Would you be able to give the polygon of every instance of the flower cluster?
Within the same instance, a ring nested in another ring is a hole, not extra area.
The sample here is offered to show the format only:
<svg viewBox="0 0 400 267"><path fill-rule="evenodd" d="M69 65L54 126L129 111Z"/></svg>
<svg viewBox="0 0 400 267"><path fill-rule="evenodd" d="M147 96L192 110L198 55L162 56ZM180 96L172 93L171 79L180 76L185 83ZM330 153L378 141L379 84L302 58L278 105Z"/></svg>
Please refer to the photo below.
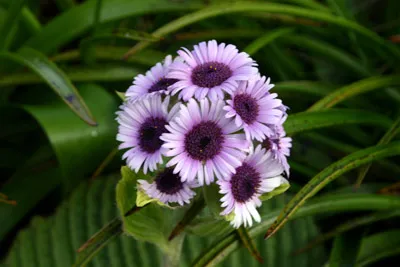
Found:
<svg viewBox="0 0 400 267"><path fill-rule="evenodd" d="M121 142L120 149L128 149L123 156L129 167L137 172L141 170L145 174L149 171L156 171L154 181L139 180L139 188L149 196L163 203L177 203L181 205L188 204L195 194L194 188L215 182L220 186L222 214L234 218L231 222L234 227L251 226L253 220L260 222L260 216L256 209L261 205L261 196L289 182L281 174L289 175L289 166L287 162L291 146L291 138L287 137L282 125L287 117L286 108L275 93L269 92L274 85L270 83L270 79L260 75L255 61L250 58L248 54L241 52L233 45L219 44L214 40L195 45L192 51L182 47L175 59L170 56L166 57L163 63L158 63L144 75L138 75L126 93L127 101L122 105L117 118L119 125L117 140ZM166 166L157 170L166 160Z"/></svg>

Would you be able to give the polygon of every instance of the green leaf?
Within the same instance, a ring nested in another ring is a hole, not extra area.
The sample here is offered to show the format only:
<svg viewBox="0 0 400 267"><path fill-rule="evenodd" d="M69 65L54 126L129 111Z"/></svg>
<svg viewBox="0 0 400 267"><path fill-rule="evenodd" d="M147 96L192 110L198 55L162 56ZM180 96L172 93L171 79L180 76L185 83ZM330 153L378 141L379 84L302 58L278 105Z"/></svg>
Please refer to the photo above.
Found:
<svg viewBox="0 0 400 267"><path fill-rule="evenodd" d="M132 236L137 240L146 241L156 244L163 250L168 251L168 241L167 239L172 227L171 215L168 211L157 204L151 203L146 206L139 211L127 217L124 216L126 212L136 205L137 197L137 181L139 176L127 167L125 166L121 168L122 177L117 186L116 196L118 208L122 217L124 232Z"/></svg>
<svg viewBox="0 0 400 267"><path fill-rule="evenodd" d="M9 254L4 262L6 266L35 267L46 267L53 266L58 267L71 266L79 257L77 250L94 234L119 214L114 202L117 177L113 176L106 179L99 178L90 184L86 183L80 185L64 203L59 207L54 215L45 219L36 217L30 226L19 234L11 249ZM126 235L120 235L115 237L93 257L88 266L98 267L103 266L138 266L149 267L162 265L161 254L154 246L136 241Z"/></svg>
<svg viewBox="0 0 400 267"><path fill-rule="evenodd" d="M69 79L55 64L51 62L42 54L30 48L19 49L18 54L4 52L0 53L0 57L6 58L12 60L28 67L46 81L46 82L60 97L79 117L90 125L96 125L96 122L78 92Z"/></svg>
<svg viewBox="0 0 400 267"><path fill-rule="evenodd" d="M324 215L348 211L373 210L396 209L400 208L400 200L396 197L371 194L335 194L334 196L322 197L314 199L299 209L290 220L298 219L298 218L316 215ZM234 232L216 240L197 258L193 264L195 266L215 265L222 261L231 253L239 248L240 242ZM312 237L305 237L298 234L307 232L304 230L299 232L294 220L293 224L289 222L288 226L279 231L266 242L260 238L259 244L270 249L266 253L271 256L265 260L271 259L272 265L269 260L266 266L279 266L284 257L281 249L276 249L277 236L284 232L290 236L288 237L297 238L312 239ZM280 205L270 207L270 205L283 198L278 197L264 203L260 210L263 215L260 223L249 229L249 234L252 239L265 232L276 219L284 204L282 201ZM293 262L291 266L299 266L298 262L295 256L291 252L284 258ZM311 257L310 261L310 265L322 266L322 263L317 261ZM285 248L285 251L296 249L302 245L292 245L293 249ZM274 260L269 258L278 251L279 251ZM262 256L264 250L260 248ZM300 254L296 256L307 255L308 254ZM293 228L289 225L294 225Z"/></svg>
<svg viewBox="0 0 400 267"><path fill-rule="evenodd" d="M52 53L60 47L71 41L91 28L94 24L94 14L95 6L97 1L85 1L85 2L72 8L58 16L46 25L39 34L35 36L28 41L27 45L46 54ZM104 23L129 17L140 16L147 14L163 13L175 11L183 11L197 9L201 7L200 1L179 2L167 0L130 1L122 0L111 0L103 3L100 15L100 22Z"/></svg>
<svg viewBox="0 0 400 267"><path fill-rule="evenodd" d="M310 112L303 112L290 115L284 125L286 131L288 135L309 130L339 125L352 124L370 124L387 128L391 125L390 119L377 113L366 111L361 110L341 109L331 109L327 110Z"/></svg>
<svg viewBox="0 0 400 267"><path fill-rule="evenodd" d="M95 57L100 60L105 61L113 61L120 62L123 55L129 48L127 47L117 47L109 45L99 45L94 48ZM140 64L149 67L154 65L163 59L166 55L166 54L156 50L145 50L141 52L141 53L131 57L125 62ZM76 61L80 59L81 55L79 50L71 50L55 55L51 59L56 62L65 62Z"/></svg>
<svg viewBox="0 0 400 267"><path fill-rule="evenodd" d="M34 35L41 31L42 26L38 20L29 8L25 7L22 9L21 16L21 22L29 32L33 35Z"/></svg>
<svg viewBox="0 0 400 267"><path fill-rule="evenodd" d="M0 207L0 225L0 240L2 240L7 233L14 228L16 224L30 212L32 208L60 183L62 175L60 169L49 164L53 158L52 150L48 147L44 147L37 150L28 161L20 164L20 169L10 177L9 181L1 186L1 192L8 196L11 199L17 202L17 206L1 204ZM39 166L44 169L40 171L36 170Z"/></svg>
<svg viewBox="0 0 400 267"><path fill-rule="evenodd" d="M275 30L266 33L249 44L244 50L246 52L250 55L254 54L265 46L282 36L287 35L293 32L293 29L289 28L283 28Z"/></svg>
<svg viewBox="0 0 400 267"><path fill-rule="evenodd" d="M254 2L236 2L232 3L228 3L211 5L201 10L179 18L162 26L153 33L156 36L163 37L184 27L205 19L221 15L225 15L242 12L266 12L274 14L278 14L291 15L311 19L318 21L327 22L344 28L347 30L352 30L366 37L371 41L372 41L388 50L393 55L397 58L400 58L400 50L370 30L352 21L323 12L310 9L281 4ZM151 43L147 42L140 42L124 55L125 60L131 55L147 47Z"/></svg>
<svg viewBox="0 0 400 267"><path fill-rule="evenodd" d="M329 261L329 267L355 266L356 261L358 253L360 248L362 237L364 231L358 229L345 233L347 234L340 235L335 238Z"/></svg>
<svg viewBox="0 0 400 267"><path fill-rule="evenodd" d="M260 254L257 250L256 246L254 242L249 235L247 230L245 227L241 226L240 228L236 230L238 234L241 241L248 251L252 257L256 259L258 262L263 263L263 260Z"/></svg>
<svg viewBox="0 0 400 267"><path fill-rule="evenodd" d="M350 230L377 222L395 217L400 216L400 210L390 210L388 211L384 211L371 214L353 219L341 224L331 231L324 233L313 240L305 247L300 249L295 252L297 253L301 253L334 237L342 234ZM350 189L353 190L353 188Z"/></svg>
<svg viewBox="0 0 400 267"><path fill-rule="evenodd" d="M305 202L308 199L314 195L329 183L343 174L361 165L383 158L400 154L400 142L394 142L387 145L381 145L364 149L353 153L338 161L323 170L308 182L285 207L281 214L268 231L265 236L266 238L270 237L280 229L287 221Z"/></svg>
<svg viewBox="0 0 400 267"><path fill-rule="evenodd" d="M314 53L320 56L325 57L333 62L336 62L362 77L370 76L370 71L365 67L361 61L349 53L342 50L335 46L328 43L315 38L313 38L308 35L303 35L293 34L289 36L283 36L282 41L286 43L309 50L310 53Z"/></svg>
<svg viewBox="0 0 400 267"><path fill-rule="evenodd" d="M380 140L377 145L382 144L386 144L390 142L399 132L400 134L400 115L396 120L384 135ZM356 187L359 187L362 183L368 171L371 166L371 164L369 164L362 167L359 172L356 183Z"/></svg>
<svg viewBox="0 0 400 267"><path fill-rule="evenodd" d="M130 81L138 74L142 72L137 68L127 66L123 66L111 65L110 64L106 65L89 67L80 67L66 68L65 72L71 81L78 82L104 81L105 82L126 81ZM29 84L40 84L44 81L35 75L27 73L13 73L15 74L4 75L0 75L0 86L18 85Z"/></svg>
<svg viewBox="0 0 400 267"><path fill-rule="evenodd" d="M339 103L345 100L354 96L374 90L379 89L390 86L400 85L400 78L397 74L392 76L383 76L373 77L358 81L352 84L345 86L334 91L317 102L313 106L309 108L309 111L315 111L330 108Z"/></svg>
<svg viewBox="0 0 400 267"><path fill-rule="evenodd" d="M88 125L82 121L76 116L61 102L57 102L55 98L48 96L48 102L44 103L44 100L39 99L41 105L24 105L24 109L28 111L39 123L45 132L54 150L59 162L64 175L63 183L69 191L84 175L91 174L104 159L111 149L115 148L116 123L114 114L118 105L118 101L109 93L99 86L88 84L83 84L79 86L83 97L91 109L98 120L98 125L94 127ZM35 98L38 92L28 91L31 95L26 95L27 99L31 98Z"/></svg>
<svg viewBox="0 0 400 267"><path fill-rule="evenodd" d="M142 32L139 32L127 29L117 29L115 34L97 34L91 37L82 40L80 44L80 55L82 55L83 60L88 64L94 64L96 57L96 52L95 45L96 45L102 42L108 42L118 40L135 40L133 41L144 40L151 41L153 42L160 41L160 39L155 37L150 34ZM117 59L120 60L120 58Z"/></svg>
<svg viewBox="0 0 400 267"><path fill-rule="evenodd" d="M193 221L200 212L204 209L205 205L204 197L201 195L193 201L193 202L189 209L185 213L183 217L178 223L172 231L167 240L171 240L181 233L185 228L185 227Z"/></svg>
<svg viewBox="0 0 400 267"><path fill-rule="evenodd" d="M55 0L56 3L58 7L61 11L64 11L69 9L75 6L76 5L75 0Z"/></svg>
<svg viewBox="0 0 400 267"><path fill-rule="evenodd" d="M219 192L219 186L215 183L213 183L207 186L203 186L202 190L207 208L208 208L213 216L217 218L220 217L220 213L222 212L221 204L220 200L222 196Z"/></svg>
<svg viewBox="0 0 400 267"><path fill-rule="evenodd" d="M357 261L357 266L369 266L373 263L381 259L392 256L400 254L400 230L393 230L389 231L378 233L363 239Z"/></svg>
<svg viewBox="0 0 400 267"><path fill-rule="evenodd" d="M0 51L3 50L7 49L8 44L10 44L10 40L11 36L10 35L13 30L17 25L20 15L22 9L25 3L25 0L16 0L12 1L7 12L6 18L4 23L0 26Z"/></svg>
<svg viewBox="0 0 400 267"><path fill-rule="evenodd" d="M261 201L265 201L270 199L285 192L285 191L289 189L290 185L289 183L283 183L278 187L273 190L273 191L266 193L265 193L259 197Z"/></svg>
<svg viewBox="0 0 400 267"><path fill-rule="evenodd" d="M116 218L106 225L89 239L89 240L78 249L78 254L77 259L74 266L84 266L105 246L116 237L122 234L122 223L120 219Z"/></svg>

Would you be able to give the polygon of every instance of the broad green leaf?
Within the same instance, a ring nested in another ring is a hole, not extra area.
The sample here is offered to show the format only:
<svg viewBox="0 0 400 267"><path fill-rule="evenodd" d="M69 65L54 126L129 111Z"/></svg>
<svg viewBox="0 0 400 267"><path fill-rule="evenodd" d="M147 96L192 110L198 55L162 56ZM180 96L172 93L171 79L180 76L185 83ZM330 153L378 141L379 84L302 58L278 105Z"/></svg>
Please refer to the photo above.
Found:
<svg viewBox="0 0 400 267"><path fill-rule="evenodd" d="M329 261L329 267L355 266L363 235L363 230L357 229L344 234L340 235L335 238Z"/></svg>
<svg viewBox="0 0 400 267"><path fill-rule="evenodd" d="M42 78L54 91L71 109L74 112L83 120L90 125L96 125L96 122L89 110L76 89L69 79L66 74L61 71L56 65L47 59L44 55L39 52L29 48L23 48L17 53L8 53L6 52L0 53L0 57L12 60L28 67Z"/></svg>
<svg viewBox="0 0 400 267"><path fill-rule="evenodd" d="M246 52L250 55L254 54L265 46L282 36L290 34L294 31L290 28L281 28L283 29L279 29L268 32L263 35L255 40L247 46L244 50Z"/></svg>
<svg viewBox="0 0 400 267"><path fill-rule="evenodd" d="M377 233L371 236L369 236L363 239L357 261L357 266L369 266L373 263L381 259L392 256L400 254L400 230L391 230L385 232Z"/></svg>
<svg viewBox="0 0 400 267"><path fill-rule="evenodd" d="M341 109L330 109L328 110L319 111L311 112L303 112L290 115L284 125L286 131L288 135L309 130L339 125L354 124L367 124L374 125L382 127L387 128L391 125L390 119L377 113L366 111L361 110Z"/></svg>
<svg viewBox="0 0 400 267"><path fill-rule="evenodd" d="M30 267L34 261L38 267L57 266L71 266L77 257L76 250L97 231L118 215L114 204L116 179L110 177L109 179L96 179L90 186L86 183L80 186L64 204L59 207L55 215L46 219L35 219L32 225L21 233L12 247L6 261L11 267L18 263L20 267ZM300 255L290 255L293 250L302 246L316 235L318 231L310 218L305 218L291 222L292 227L288 227L281 231L268 242L260 239L256 242L261 255L268 255L265 259L269 266L282 266L283 251L289 252L286 258L288 266L320 266L326 259L320 248ZM135 240L125 235L117 237L101 250L93 259L89 266L142 266L147 267L163 265L160 252L155 247ZM398 198L379 195L352 194L338 195L320 198L308 203L296 213L296 217L360 210L399 209L400 205ZM264 203L262 207L263 221L249 229L250 238L254 238L264 232L273 221L284 204L283 198L278 197ZM192 266L191 263L201 250L207 247L216 247L203 239L192 235L185 240L183 248L181 266ZM234 250L239 247L240 242L234 233L223 238L223 243L228 240L224 245L218 262L220 262ZM252 265L252 260L246 251L240 251L229 257L223 265L232 267L239 266L244 262ZM281 248L285 243L280 241L285 240L293 240L289 247ZM41 249L26 250L30 245L35 245ZM275 239L284 232L286 236L279 239ZM218 241L216 249L221 249ZM236 237L231 239L232 235Z"/></svg>
<svg viewBox="0 0 400 267"><path fill-rule="evenodd" d="M97 127L89 126L72 113L62 102L58 102L56 98L48 97L48 101L40 100L40 105L34 104L24 105L24 109L28 111L40 124L47 136L57 157L64 176L63 183L69 191L85 175L91 174L100 164L109 152L116 144L115 138L117 126L115 120L115 111L117 110L118 102L116 98L101 87L90 84L81 84L79 88L83 97L97 118L98 122ZM27 98L33 98L38 92L28 91Z"/></svg>
<svg viewBox="0 0 400 267"><path fill-rule="evenodd" d="M337 194L332 196L316 198L299 209L290 220L293 220L298 218L316 215L326 215L334 213L365 210L381 210L396 209L400 208L400 198L371 194ZM193 264L195 266L215 265L221 262L231 253L240 247L240 242L234 232L226 236L217 239L197 258ZM249 229L249 235L253 238L260 235L266 231L276 219L284 204L283 202L279 205L274 207L268 206L281 198L275 198L270 201L264 202L260 210L264 210L261 223L257 224L253 227ZM268 260L267 266L279 266L281 260L283 256L281 251L276 249L277 236L282 232L290 233L292 228L293 234L289 234L290 237L297 237L299 232L297 227L289 227L290 221L289 225L278 232L267 241L260 239L260 244L274 249L266 254L272 256L274 252L279 251L272 261L272 265ZM290 253L286 258L294 261L293 266L299 266L295 256ZM320 267L323 264L311 259L309 264L315 264ZM291 252L301 246L295 244ZM260 248L261 253L263 256L263 249ZM307 239L312 239L312 237L307 237ZM307 254L298 254L302 256ZM305 231L300 232L305 234ZM265 258L267 260L272 258Z"/></svg>
<svg viewBox="0 0 400 267"><path fill-rule="evenodd" d="M217 4L208 6L208 7L194 13L188 14L162 26L153 33L156 36L163 37L184 27L205 19L221 15L225 15L244 12L266 12L274 14L278 14L291 15L329 23L342 27L347 30L352 30L364 36L378 45L383 47L397 58L400 58L400 50L370 30L352 21L323 12L309 9L280 4L256 2L235 2L233 3ZM131 55L147 47L151 43L147 42L140 42L126 53L124 56L125 59Z"/></svg>
<svg viewBox="0 0 400 267"><path fill-rule="evenodd" d="M97 1L85 1L85 2L72 8L58 16L46 25L39 34L35 36L28 41L27 45L46 54L51 53L71 41L91 28L94 23L94 14L95 6ZM199 1L179 2L167 0L149 0L145 1L131 0L111 0L109 1L104 1L100 15L100 22L104 23L129 17L140 16L147 14L163 13L177 11L184 11L198 9L203 5Z"/></svg>
<svg viewBox="0 0 400 267"><path fill-rule="evenodd" d="M380 159L400 154L400 142L394 142L387 145L380 145L357 151L334 163L323 170L308 182L285 207L278 218L270 228L264 237L268 238L278 231L287 221L305 202L308 199L314 195L329 183L343 174L361 165Z"/></svg>
<svg viewBox="0 0 400 267"><path fill-rule="evenodd" d="M54 215L45 219L36 217L28 228L23 230L18 236L12 247L8 256L4 262L5 266L36 267L70 267L78 258L77 250L94 234L118 215L118 211L115 205L115 186L118 178L114 176L106 179L99 178L90 184L86 183L80 185L64 203L59 207ZM139 242L126 235L120 235L112 240L96 254L88 265L92 267L119 266L137 267L141 266L146 267L159 266L163 263L160 252L155 246Z"/></svg>
<svg viewBox="0 0 400 267"><path fill-rule="evenodd" d="M7 13L5 21L1 26L0 24L0 51L8 48L7 46L11 43L10 38L12 38L12 31L17 27L18 19L19 21L21 11L26 1L27 0L13 0L10 5L7 11Z"/></svg>
<svg viewBox="0 0 400 267"><path fill-rule="evenodd" d="M390 86L400 85L400 78L397 74L392 76L385 76L373 77L358 81L352 84L345 86L334 91L323 98L317 102L308 109L311 111L315 111L330 108L339 103L345 100L354 96L374 90L379 89Z"/></svg>
<svg viewBox="0 0 400 267"><path fill-rule="evenodd" d="M126 212L136 205L137 197L137 182L139 175L130 170L127 166L121 168L122 177L117 186L116 197L119 211L122 217L124 232L138 240L143 241L147 241L155 244L163 250L167 251L169 246L168 242L168 238L173 226L173 222L171 219L171 212L169 209L163 208L155 203L151 203L132 215L128 216L124 216Z"/></svg>
<svg viewBox="0 0 400 267"><path fill-rule="evenodd" d="M53 155L49 147L43 147L33 154L33 156L25 163L22 162L19 170L11 176L8 182L1 186L1 192L6 195L11 199L17 202L17 206L0 204L0 239L2 240L7 233L25 216L30 212L32 208L60 183L62 174L59 168L50 165L46 167L53 158ZM35 170L38 166L44 166L44 170Z"/></svg>

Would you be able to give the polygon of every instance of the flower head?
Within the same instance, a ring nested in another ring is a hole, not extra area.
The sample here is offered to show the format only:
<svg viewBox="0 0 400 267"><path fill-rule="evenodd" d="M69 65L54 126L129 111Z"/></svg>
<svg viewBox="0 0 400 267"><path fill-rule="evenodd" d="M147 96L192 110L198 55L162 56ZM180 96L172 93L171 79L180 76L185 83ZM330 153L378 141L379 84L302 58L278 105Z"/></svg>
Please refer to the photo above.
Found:
<svg viewBox="0 0 400 267"><path fill-rule="evenodd" d="M237 126L243 126L245 132L248 139L255 139L260 141L273 134L273 125L277 124L283 115L283 111L279 108L283 105L281 99L276 99L277 95L276 93L269 94L269 89L273 87L270 83L270 79L266 80L265 76L257 80L253 79L246 82L241 82L237 90L232 93L232 99L227 100L228 105L223 108L227 111L226 118L234 117Z"/></svg>
<svg viewBox="0 0 400 267"><path fill-rule="evenodd" d="M168 93L168 87L175 83L178 80L165 77L168 74L170 66L173 62L172 58L169 54L165 59L163 63L158 63L149 70L145 75L139 74L134 80L132 85L128 88L126 93L126 97L131 100L136 100L141 97L150 95L155 94Z"/></svg>
<svg viewBox="0 0 400 267"><path fill-rule="evenodd" d="M175 166L174 173L179 173L183 181L191 181L197 178L200 185L209 184L214 180L214 175L219 179L223 179L235 172L235 168L241 164L241 160L245 157L244 150L249 149L249 143L245 138L245 134L235 134L239 129L231 119L226 118L222 108L224 104L223 100L218 100L210 104L208 99L201 100L199 104L193 99L190 99L187 105L181 105L180 111L175 120L166 126L168 133L164 133L161 138L165 143L162 147L170 149L165 155L173 157L167 164L168 167Z"/></svg>
<svg viewBox="0 0 400 267"><path fill-rule="evenodd" d="M170 87L173 95L180 91L179 97L186 101L194 96L200 100L207 96L212 100L220 99L224 99L224 92L232 93L236 88L238 81L243 81L247 80L258 73L255 62L244 52L240 53L234 45L226 45L222 43L218 45L216 40L206 42L202 42L198 45L195 45L193 51L183 48L177 52L185 62L178 61L174 62L171 66L167 77L173 79L179 80Z"/></svg>
<svg viewBox="0 0 400 267"><path fill-rule="evenodd" d="M154 181L150 183L145 180L138 180L138 182L147 195L152 198L157 199L165 204L172 203L178 203L182 206L186 203L190 203L190 200L195 196L195 192L191 190L199 185L194 182L182 182L180 177L178 174L174 174L172 168L165 168L164 170L158 173Z"/></svg>
<svg viewBox="0 0 400 267"><path fill-rule="evenodd" d="M286 113L280 120L278 124L274 125L273 129L274 131L272 135L267 138L263 141L262 145L266 150L272 154L273 158L277 159L283 166L286 173L289 176L290 167L286 158L290 156L290 150L292 146L292 138L286 137L286 133L283 127L283 124L287 117Z"/></svg>
<svg viewBox="0 0 400 267"><path fill-rule="evenodd" d="M117 140L122 142L118 149L130 148L124 154L122 159L126 159L128 166L138 172L143 163L143 172L147 174L147 170L155 171L157 163L162 163L162 157L168 150L162 147L163 142L160 138L161 134L167 132L166 127L167 123L171 121L179 109L179 105L175 105L168 113L169 96L162 102L160 95L154 95L147 98L141 99L135 102L128 101L121 106L121 110L117 112L118 115L117 120L119 124Z"/></svg>
<svg viewBox="0 0 400 267"><path fill-rule="evenodd" d="M256 208L261 206L260 196L265 193L272 191L286 181L281 175L283 168L281 164L276 160L259 145L254 152L247 156L241 165L236 168L236 172L230 176L229 180L217 180L220 187L220 193L224 195L221 199L221 205L224 209L221 215L227 215L234 212L234 218L230 223L236 228L243 224L245 227L252 226L252 217L255 221L260 222L261 218Z"/></svg>

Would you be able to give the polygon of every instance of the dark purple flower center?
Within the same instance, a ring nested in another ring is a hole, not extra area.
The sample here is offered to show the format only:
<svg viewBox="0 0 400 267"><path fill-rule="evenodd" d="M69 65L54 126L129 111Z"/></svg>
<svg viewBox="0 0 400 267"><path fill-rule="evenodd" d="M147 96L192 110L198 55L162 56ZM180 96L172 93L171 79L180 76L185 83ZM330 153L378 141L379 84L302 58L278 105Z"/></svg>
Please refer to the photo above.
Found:
<svg viewBox="0 0 400 267"><path fill-rule="evenodd" d="M279 143L279 139L277 138L266 138L262 143L262 147L266 149L267 151L273 149L280 148Z"/></svg>
<svg viewBox="0 0 400 267"><path fill-rule="evenodd" d="M234 97L234 108L237 113L245 123L250 124L255 121L259 113L259 106L256 100L251 96L247 94L240 94Z"/></svg>
<svg viewBox="0 0 400 267"><path fill-rule="evenodd" d="M167 132L165 126L168 122L163 118L150 117L144 121L141 126L139 130L140 135L139 140L139 146L142 151L149 153L153 153L160 149L160 148L163 143L160 137L163 133Z"/></svg>
<svg viewBox="0 0 400 267"><path fill-rule="evenodd" d="M220 85L224 82L231 77L232 73L231 69L226 65L222 63L216 62L210 62L199 65L193 69L191 77L192 83L200 87L211 88Z"/></svg>
<svg viewBox="0 0 400 267"><path fill-rule="evenodd" d="M186 134L185 139L185 149L192 158L197 160L204 161L211 159L220 152L224 140L221 128L214 122L210 121L206 121L200 123L195 126Z"/></svg>
<svg viewBox="0 0 400 267"><path fill-rule="evenodd" d="M148 91L150 93L160 91L167 91L167 88L178 81L179 80L175 79L161 78L159 81L151 86Z"/></svg>
<svg viewBox="0 0 400 267"><path fill-rule="evenodd" d="M242 163L244 164L236 169L236 174L233 175L230 182L233 196L235 200L240 203L244 203L254 196L253 195L258 191L257 190L261 184L261 179L259 173L253 167L246 163Z"/></svg>
<svg viewBox="0 0 400 267"><path fill-rule="evenodd" d="M182 183L179 175L173 173L173 168L167 168L157 174L155 181L157 189L161 192L167 194L171 195L176 193L182 189L183 189L183 183Z"/></svg>

